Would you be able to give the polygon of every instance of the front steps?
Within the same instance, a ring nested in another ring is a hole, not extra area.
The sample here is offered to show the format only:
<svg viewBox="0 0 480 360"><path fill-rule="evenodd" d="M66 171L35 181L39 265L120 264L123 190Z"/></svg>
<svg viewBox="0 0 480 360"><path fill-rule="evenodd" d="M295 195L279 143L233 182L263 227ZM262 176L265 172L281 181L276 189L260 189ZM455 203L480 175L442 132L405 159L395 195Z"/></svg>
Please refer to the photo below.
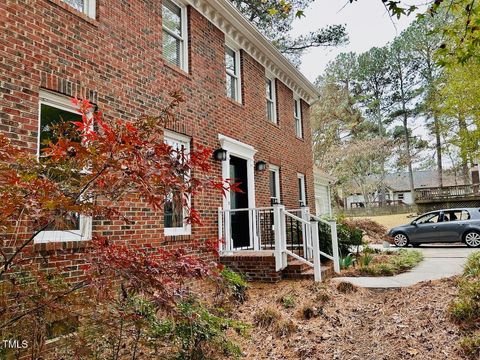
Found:
<svg viewBox="0 0 480 360"><path fill-rule="evenodd" d="M272 251L243 251L227 254L220 255L220 262L229 268L244 275L250 281L257 281L274 283L284 279L309 279L314 280L314 269L310 266L299 260L289 257L288 260L288 266L284 270L276 272L275 267L275 259ZM322 279L329 277L333 274L332 263L329 261L322 263L321 269L322 273Z"/></svg>
<svg viewBox="0 0 480 360"><path fill-rule="evenodd" d="M314 269L307 264L299 260L289 258L288 265L282 272L282 279L314 279ZM332 276L333 270L331 262L327 262L321 266L322 279Z"/></svg>

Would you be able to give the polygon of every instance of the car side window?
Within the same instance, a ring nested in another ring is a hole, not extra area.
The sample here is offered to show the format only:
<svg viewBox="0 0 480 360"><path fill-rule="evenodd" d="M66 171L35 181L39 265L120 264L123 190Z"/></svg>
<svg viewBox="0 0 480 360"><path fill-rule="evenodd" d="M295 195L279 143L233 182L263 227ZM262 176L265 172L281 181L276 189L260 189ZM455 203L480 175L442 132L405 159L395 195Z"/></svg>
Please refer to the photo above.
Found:
<svg viewBox="0 0 480 360"><path fill-rule="evenodd" d="M424 224L435 223L439 222L439 217L440 213L431 213L421 217L416 220L416 224Z"/></svg>
<svg viewBox="0 0 480 360"><path fill-rule="evenodd" d="M457 210L455 211L448 211L444 213L444 217L443 221L459 221L468 220L470 219L470 215L468 211L466 210Z"/></svg>

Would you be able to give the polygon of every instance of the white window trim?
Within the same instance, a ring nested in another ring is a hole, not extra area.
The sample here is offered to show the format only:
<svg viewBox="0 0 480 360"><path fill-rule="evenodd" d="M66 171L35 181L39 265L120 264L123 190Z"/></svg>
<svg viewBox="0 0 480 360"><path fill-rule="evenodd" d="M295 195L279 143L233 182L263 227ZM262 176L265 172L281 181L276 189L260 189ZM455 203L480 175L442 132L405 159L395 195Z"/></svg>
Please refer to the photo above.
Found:
<svg viewBox="0 0 480 360"><path fill-rule="evenodd" d="M182 227L178 227L164 228L164 236L174 236L191 235L191 225L184 220L187 215L186 210L187 209L183 208L184 218L183 225ZM164 139L169 141L178 143L184 145L186 150L189 152L190 150L190 146L191 138L185 135L174 132L168 130L164 130ZM188 206L191 207L191 197L188 197Z"/></svg>
<svg viewBox="0 0 480 360"><path fill-rule="evenodd" d="M180 64L180 69L188 73L189 71L188 43L188 18L187 9L186 5L182 3L175 0L167 0L175 5L180 8L181 14L181 37L174 33L164 25L163 20L162 21L162 30L166 32L170 35L181 41L182 47L181 45ZM165 60L169 64L175 66L175 65ZM162 55L163 53L163 43L162 45ZM163 6L162 9L163 12Z"/></svg>
<svg viewBox="0 0 480 360"><path fill-rule="evenodd" d="M82 12L92 19L95 19L96 17L96 0L84 0ZM65 3L73 8L67 1L63 0Z"/></svg>
<svg viewBox="0 0 480 360"><path fill-rule="evenodd" d="M300 184L301 188L299 189L302 198L298 200L301 203L299 204L305 206L307 205L306 200L306 192L305 175L301 173L297 173L297 179L301 179Z"/></svg>
<svg viewBox="0 0 480 360"><path fill-rule="evenodd" d="M34 243L63 242L74 241L83 241L92 239L92 217L88 216L80 215L79 224L79 230L52 230L42 231L33 238ZM38 119L37 153L37 159L40 155L41 116L41 106L42 104L54 107L77 114L79 114L68 97L63 96L43 90L40 90L39 98Z"/></svg>
<svg viewBox="0 0 480 360"><path fill-rule="evenodd" d="M271 81L272 87L272 98L265 97L267 102L268 100L273 103L273 109L272 116L273 114L273 119L268 119L268 111L266 107L267 115L267 120L275 124L278 124L277 114L276 103L276 88L275 77L270 75L271 74L266 74L266 79Z"/></svg>
<svg viewBox="0 0 480 360"><path fill-rule="evenodd" d="M275 179L275 190L277 195L276 198L278 204L282 203L281 202L280 182L280 169L278 166L271 164L269 166L269 171L274 173ZM270 195L270 198L273 199L275 198Z"/></svg>
<svg viewBox="0 0 480 360"><path fill-rule="evenodd" d="M296 138L303 139L303 120L301 102L301 98L298 96L294 96L294 109L295 129Z"/></svg>
<svg viewBox="0 0 480 360"><path fill-rule="evenodd" d="M242 90L241 67L241 63L240 48L236 46L230 41L226 40L226 42L225 47L230 49L230 50L234 52L236 68L236 73L233 73L227 70L225 72L232 76L236 79L236 85L235 87L236 95L235 99L231 99L237 102L242 103ZM227 93L227 97L230 98L228 95Z"/></svg>

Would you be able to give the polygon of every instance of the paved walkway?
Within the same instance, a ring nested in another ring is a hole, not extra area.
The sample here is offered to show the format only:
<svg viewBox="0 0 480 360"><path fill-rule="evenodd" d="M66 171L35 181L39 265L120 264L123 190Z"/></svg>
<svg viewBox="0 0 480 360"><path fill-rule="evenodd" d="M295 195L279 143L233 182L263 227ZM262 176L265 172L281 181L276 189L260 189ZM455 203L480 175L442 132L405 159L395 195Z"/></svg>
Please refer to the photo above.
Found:
<svg viewBox="0 0 480 360"><path fill-rule="evenodd" d="M415 249L422 252L424 256L424 260L418 265L409 271L398 275L387 277L341 277L333 278L334 281L346 281L360 287L373 288L393 288L410 286L423 281L440 279L457 275L462 273L464 264L468 255L472 252L479 249L473 249L458 245L447 245L439 244L437 245L424 245ZM391 247L390 249L394 250L399 248Z"/></svg>

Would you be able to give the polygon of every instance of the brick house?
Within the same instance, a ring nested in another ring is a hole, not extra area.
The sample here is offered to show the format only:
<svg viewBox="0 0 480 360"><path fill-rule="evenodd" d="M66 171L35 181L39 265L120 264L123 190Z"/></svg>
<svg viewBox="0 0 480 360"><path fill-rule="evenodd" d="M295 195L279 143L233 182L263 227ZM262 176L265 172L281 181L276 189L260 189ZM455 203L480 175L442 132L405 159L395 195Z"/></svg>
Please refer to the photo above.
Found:
<svg viewBox="0 0 480 360"><path fill-rule="evenodd" d="M293 66L226 0L165 0L161 1L67 0L7 0L0 3L0 109L0 130L13 140L16 145L38 152L41 137L47 136L49 116L73 112L68 97L86 98L96 104L106 116L122 119L156 113L166 104L169 92L176 89L182 90L188 99L177 112L179 122L164 133L167 142L188 148L194 139L213 149L224 149L225 161L213 160L215 174L240 179L245 194L232 194L225 199L216 194L203 194L192 199L192 204L201 214L204 225L191 227L184 224L181 207L167 203L163 213L151 212L137 198L123 205L122 210L136 222L133 226L80 217L68 235L61 231L44 232L34 241L36 250L52 254L60 250L70 252L63 260L73 278L80 276L81 250L93 233L103 234L112 239L174 247L198 239L212 238L219 234L218 209L267 208L273 203L280 203L291 209L297 209L302 205L314 206L313 166L309 116L309 106L318 98L314 86ZM256 212L230 218L232 248L253 248L261 250L255 240L258 235L251 225Z"/></svg>

